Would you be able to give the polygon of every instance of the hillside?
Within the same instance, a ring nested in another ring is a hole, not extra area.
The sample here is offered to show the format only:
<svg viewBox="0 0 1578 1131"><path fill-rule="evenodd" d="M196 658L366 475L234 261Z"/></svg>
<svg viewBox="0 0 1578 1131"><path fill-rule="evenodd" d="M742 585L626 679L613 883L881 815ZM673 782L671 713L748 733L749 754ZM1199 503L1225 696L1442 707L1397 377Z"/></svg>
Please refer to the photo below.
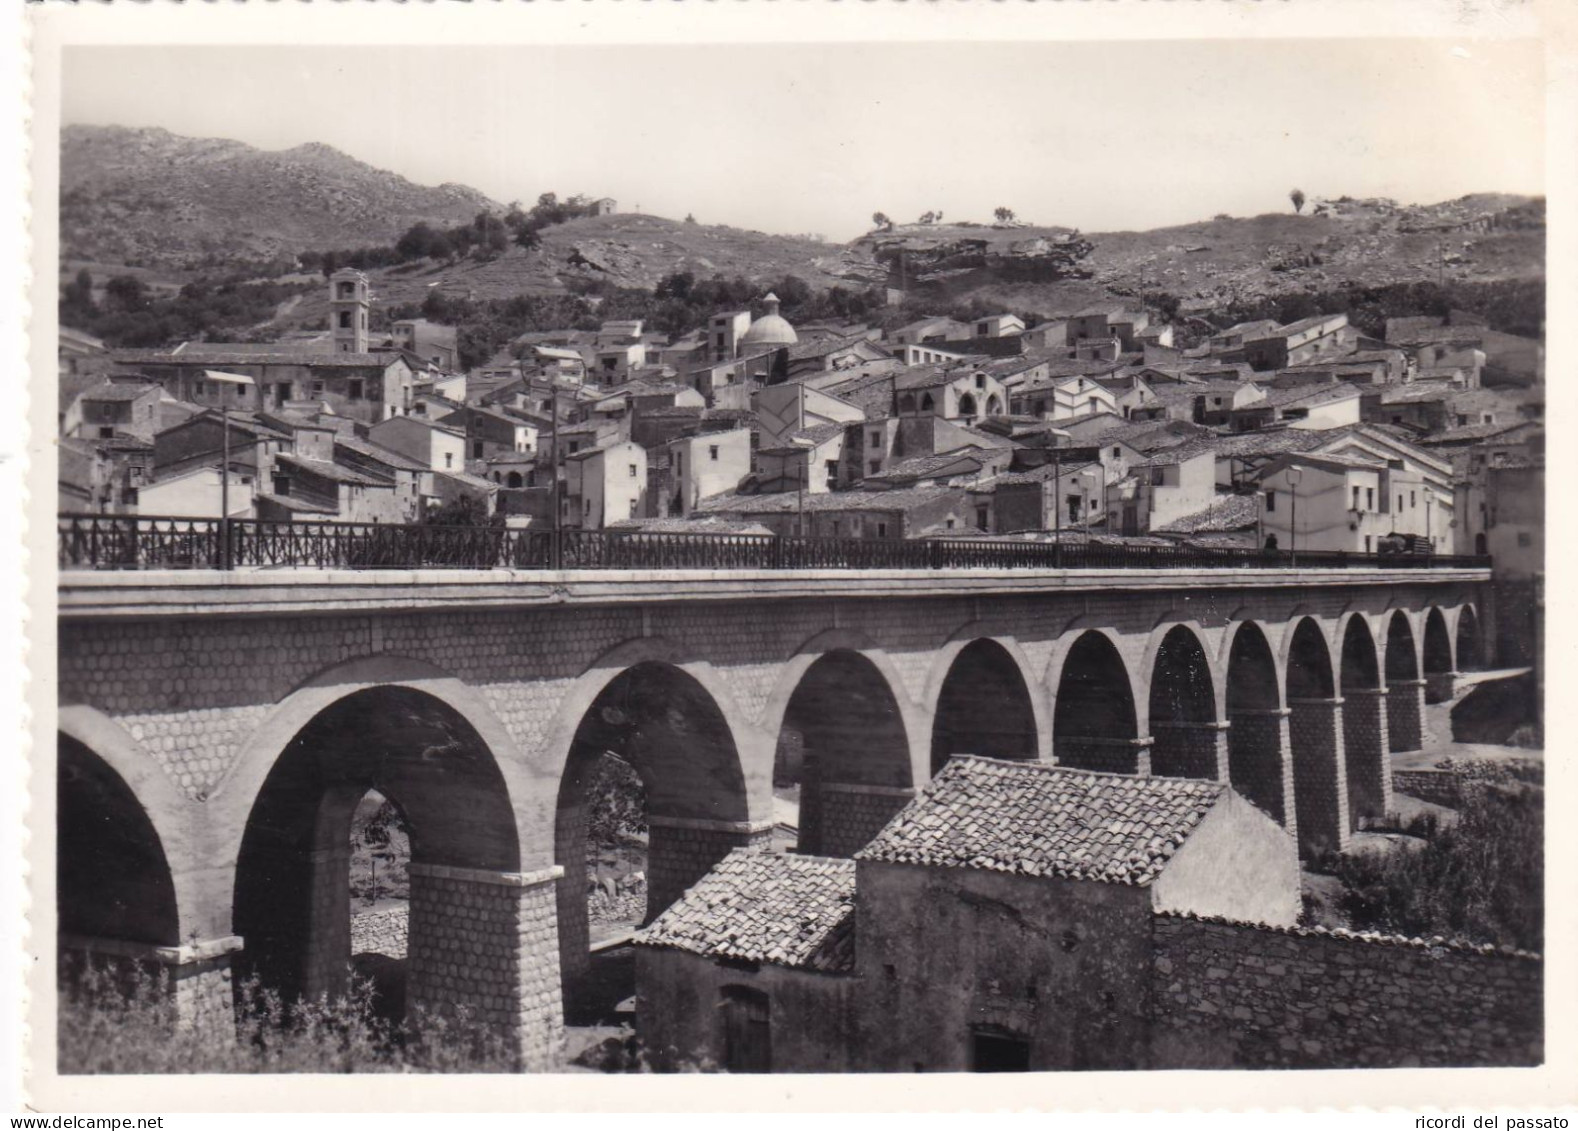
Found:
<svg viewBox="0 0 1578 1131"><path fill-rule="evenodd" d="M653 288L665 276L686 270L702 280L718 276L768 282L789 275L797 275L818 290L836 285L859 289L883 282L887 270L861 249L728 227L688 223L638 213L581 218L543 229L539 246L529 251L514 247L494 260L480 261L465 259L447 265L426 261L368 272L380 303L420 303L435 283L481 300L566 291L575 281L602 280L622 287ZM291 312L292 319L309 324L327 315L327 300L313 295Z"/></svg>
<svg viewBox="0 0 1578 1131"><path fill-rule="evenodd" d="M231 140L185 138L161 129L79 126L63 127L61 151L61 233L63 258L177 270L265 262L313 248L341 248L390 243L416 221L448 225L470 220L480 209L502 210L500 205L477 191L460 185L423 186L356 160L326 145L309 144L282 151L265 151Z"/></svg>
<svg viewBox="0 0 1578 1131"><path fill-rule="evenodd" d="M1372 286L1415 281L1481 282L1540 278L1544 272L1544 201L1497 194L1481 194L1430 206L1403 206L1386 200L1312 200L1301 216L1290 212L1243 218L1228 217L1152 231L1087 233L1091 253L1077 265L1083 277L1038 283L1021 264L1072 236L1066 228L907 225L863 237L853 245L894 263L902 248L909 286L939 290L953 300L979 299L1012 308L1055 313L1109 297L1164 292L1201 307L1299 291L1319 291L1353 283Z"/></svg>

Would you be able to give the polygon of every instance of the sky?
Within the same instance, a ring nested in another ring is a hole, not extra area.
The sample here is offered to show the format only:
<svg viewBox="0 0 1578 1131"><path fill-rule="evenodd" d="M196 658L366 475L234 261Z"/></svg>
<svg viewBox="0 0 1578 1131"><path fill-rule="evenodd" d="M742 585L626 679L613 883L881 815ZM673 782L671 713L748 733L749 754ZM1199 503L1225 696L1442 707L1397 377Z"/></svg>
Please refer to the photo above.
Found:
<svg viewBox="0 0 1578 1131"><path fill-rule="evenodd" d="M1532 41L1306 40L1146 42L477 47L72 47L65 52L62 121L159 127L190 136L231 138L273 150L317 140L422 184L465 183L502 202L535 200L542 191L615 197L623 210L844 241L866 230L876 210L904 222L936 208L950 219L988 220L999 205L1030 221L1100 233L1284 210L1294 186L1314 196L1389 196L1406 203L1430 203L1480 191L1544 192L1541 54Z"/></svg>

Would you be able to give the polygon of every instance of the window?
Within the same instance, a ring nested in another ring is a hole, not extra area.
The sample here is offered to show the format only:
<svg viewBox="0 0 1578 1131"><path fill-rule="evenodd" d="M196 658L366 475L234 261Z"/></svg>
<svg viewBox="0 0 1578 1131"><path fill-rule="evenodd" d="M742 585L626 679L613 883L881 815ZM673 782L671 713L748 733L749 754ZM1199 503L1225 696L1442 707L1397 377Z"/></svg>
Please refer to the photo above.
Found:
<svg viewBox="0 0 1578 1131"><path fill-rule="evenodd" d="M990 528L990 516L988 507L982 506L976 508L976 526L982 530L986 530Z"/></svg>
<svg viewBox="0 0 1578 1131"><path fill-rule="evenodd" d="M1273 489L1269 489L1264 492L1265 502L1265 509L1267 513L1275 512L1276 508L1276 491Z"/></svg>
<svg viewBox="0 0 1578 1131"><path fill-rule="evenodd" d="M1364 537L1364 552L1367 554L1371 552L1371 548L1372 536L1367 533Z"/></svg>
<svg viewBox="0 0 1578 1131"><path fill-rule="evenodd" d="M339 314L339 327L345 329L352 328L351 313L347 311L341 311Z"/></svg>
<svg viewBox="0 0 1578 1131"><path fill-rule="evenodd" d="M1517 535L1517 545L1521 548L1527 548L1531 546L1532 542L1532 537L1530 532L1526 531L1520 531Z"/></svg>
<svg viewBox="0 0 1578 1131"><path fill-rule="evenodd" d="M98 429L98 437L102 439L110 439L114 438L115 431L113 426L100 426Z"/></svg>
<svg viewBox="0 0 1578 1131"><path fill-rule="evenodd" d="M290 493L290 481L289 476L276 472L273 477L273 494L283 497L288 497Z"/></svg>
<svg viewBox="0 0 1578 1131"><path fill-rule="evenodd" d="M1468 418L1466 414L1458 414L1456 418L1456 422L1459 427L1467 426L1468 422Z"/></svg>
<svg viewBox="0 0 1578 1131"><path fill-rule="evenodd" d="M311 395L316 396L322 395L324 388L324 383L320 380L316 380L311 383Z"/></svg>
<svg viewBox="0 0 1578 1131"><path fill-rule="evenodd" d="M882 434L879 432L871 432L869 440L869 446L873 449L880 449L882 445Z"/></svg>
<svg viewBox="0 0 1578 1131"><path fill-rule="evenodd" d="M453 468L453 452L444 452L445 468Z"/></svg>
<svg viewBox="0 0 1578 1131"><path fill-rule="evenodd" d="M1375 488L1371 487L1366 487L1366 509L1373 511L1375 508Z"/></svg>
<svg viewBox="0 0 1578 1131"><path fill-rule="evenodd" d="M1409 495L1410 499L1410 508L1417 508L1417 496L1415 491L1410 491Z"/></svg>
<svg viewBox="0 0 1578 1131"><path fill-rule="evenodd" d="M1081 495L1075 494L1068 494L1065 499L1068 516L1070 521L1077 522L1081 516L1084 501Z"/></svg>
<svg viewBox="0 0 1578 1131"><path fill-rule="evenodd" d="M1400 493L1397 498L1397 511L1400 512L1404 509L1404 496Z"/></svg>
<svg viewBox="0 0 1578 1131"><path fill-rule="evenodd" d="M877 522L877 535L879 538L883 538L887 536L887 524L884 522Z"/></svg>
<svg viewBox="0 0 1578 1131"><path fill-rule="evenodd" d="M638 478L638 468L637 464L632 463L627 465L628 469L628 478Z"/></svg>
<svg viewBox="0 0 1578 1131"><path fill-rule="evenodd" d="M954 518L950 517L945 520L945 529L951 530L955 528L956 522Z"/></svg>
<svg viewBox="0 0 1578 1131"><path fill-rule="evenodd" d="M1351 509L1356 511L1360 510L1361 487L1356 485L1352 487L1352 502Z"/></svg>
<svg viewBox="0 0 1578 1131"><path fill-rule="evenodd" d="M472 452L472 458L476 459L480 459L484 458L485 446L485 442L481 439L473 441Z"/></svg>
<svg viewBox="0 0 1578 1131"><path fill-rule="evenodd" d="M881 460L871 460L868 464L868 474L874 475L879 473L881 468Z"/></svg>
<svg viewBox="0 0 1578 1131"><path fill-rule="evenodd" d="M709 445L709 460L715 462L719 459L719 445Z"/></svg>
<svg viewBox="0 0 1578 1131"><path fill-rule="evenodd" d="M1120 458L1121 454L1120 447L1114 446L1111 453L1113 459Z"/></svg>
<svg viewBox="0 0 1578 1131"><path fill-rule="evenodd" d="M364 395L364 384L362 379L349 379L347 386L347 396L351 399L362 399Z"/></svg>
<svg viewBox="0 0 1578 1131"><path fill-rule="evenodd" d="M633 498L629 500L628 508L629 512L628 517L633 519L638 517L638 499Z"/></svg>

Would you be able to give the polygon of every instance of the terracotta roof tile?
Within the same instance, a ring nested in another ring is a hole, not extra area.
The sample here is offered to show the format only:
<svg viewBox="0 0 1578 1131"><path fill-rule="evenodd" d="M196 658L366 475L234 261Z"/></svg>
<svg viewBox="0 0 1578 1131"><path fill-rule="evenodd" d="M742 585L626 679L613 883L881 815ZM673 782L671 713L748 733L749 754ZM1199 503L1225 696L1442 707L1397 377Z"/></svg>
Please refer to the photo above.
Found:
<svg viewBox="0 0 1578 1131"><path fill-rule="evenodd" d="M632 941L637 945L671 948L716 958L729 958L830 972L853 971L856 868L853 860L771 853L737 847Z"/></svg>
<svg viewBox="0 0 1578 1131"><path fill-rule="evenodd" d="M1027 875L1145 886L1159 876L1169 860L1227 790L1223 783L1201 780L1094 773L1030 762L1012 762L973 756L958 756L855 857L860 860L981 869Z"/></svg>

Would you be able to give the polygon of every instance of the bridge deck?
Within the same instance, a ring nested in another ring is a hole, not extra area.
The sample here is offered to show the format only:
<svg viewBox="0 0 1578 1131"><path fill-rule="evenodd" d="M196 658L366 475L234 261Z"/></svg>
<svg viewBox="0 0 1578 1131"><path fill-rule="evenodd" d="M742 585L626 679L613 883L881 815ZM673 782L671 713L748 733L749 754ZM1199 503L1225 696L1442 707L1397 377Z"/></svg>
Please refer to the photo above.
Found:
<svg viewBox="0 0 1578 1131"><path fill-rule="evenodd" d="M1251 591L1319 586L1323 588L1477 583L1491 580L1490 568L1366 568L1352 566L1334 569L1113 569L803 570L378 570L374 571L291 569L274 570L66 571L59 574L58 605L62 618L319 613L471 607L515 608L569 604L643 604L702 601L988 596L1065 593L1164 592L1182 589Z"/></svg>

